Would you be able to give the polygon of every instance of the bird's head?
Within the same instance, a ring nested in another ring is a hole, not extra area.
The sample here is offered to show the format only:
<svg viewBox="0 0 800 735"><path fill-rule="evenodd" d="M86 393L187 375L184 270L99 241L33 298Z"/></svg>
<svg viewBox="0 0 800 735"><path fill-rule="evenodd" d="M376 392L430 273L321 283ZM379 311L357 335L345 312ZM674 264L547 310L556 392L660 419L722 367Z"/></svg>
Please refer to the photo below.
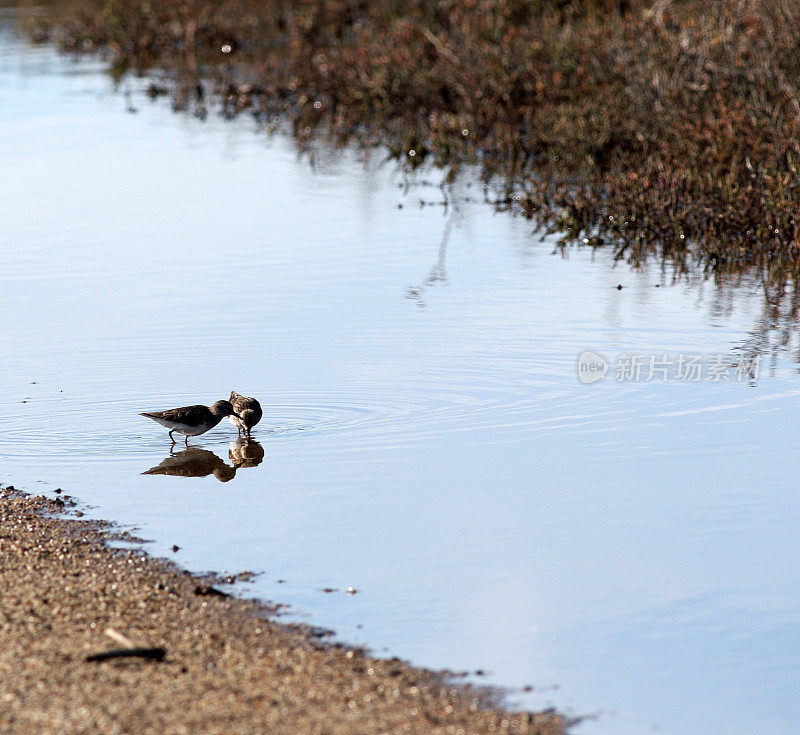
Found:
<svg viewBox="0 0 800 735"><path fill-rule="evenodd" d="M224 400L219 400L210 407L210 411L216 416L222 417L231 416L237 416L230 401Z"/></svg>

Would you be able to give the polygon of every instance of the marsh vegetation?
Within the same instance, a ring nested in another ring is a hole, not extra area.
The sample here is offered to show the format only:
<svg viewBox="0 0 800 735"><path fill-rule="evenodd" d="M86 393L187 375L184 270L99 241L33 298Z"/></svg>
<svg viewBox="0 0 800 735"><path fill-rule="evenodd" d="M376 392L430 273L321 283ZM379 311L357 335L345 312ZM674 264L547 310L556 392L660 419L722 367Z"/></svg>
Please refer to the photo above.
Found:
<svg viewBox="0 0 800 735"><path fill-rule="evenodd" d="M347 0L187 0L152 3L145 0L90 0L62 3L49 14L31 16L31 32L40 40L54 35L65 49L111 53L114 71L163 69L169 85L152 84L151 94L172 93L175 106L205 114L212 105L228 116L247 111L270 125L287 119L302 145L321 133L339 143L380 144L410 169L431 161L454 175L466 164L477 164L483 181L492 185L496 204L527 216L572 242L613 247L618 257L637 263L651 253L683 270L693 263L720 277L757 267L772 298L781 296L800 268L800 237L797 221L800 149L800 7L786 0L480 0L444 2L397 0L376 4Z"/></svg>

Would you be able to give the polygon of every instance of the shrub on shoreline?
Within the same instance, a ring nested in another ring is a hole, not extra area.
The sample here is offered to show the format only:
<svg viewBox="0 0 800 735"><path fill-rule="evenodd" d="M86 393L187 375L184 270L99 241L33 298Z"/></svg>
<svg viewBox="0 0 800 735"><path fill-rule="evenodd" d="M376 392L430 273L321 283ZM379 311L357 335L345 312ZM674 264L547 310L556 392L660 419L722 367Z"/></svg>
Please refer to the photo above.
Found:
<svg viewBox="0 0 800 735"><path fill-rule="evenodd" d="M110 50L116 70L163 68L172 77L175 105L206 108L210 92L197 81L208 81L226 115L248 110L266 121L288 119L301 144L322 131L339 143L382 144L409 168L431 161L455 174L463 164L478 164L482 178L502 191L498 204L528 216L570 240L614 247L617 255L635 263L652 253L682 269L692 261L720 277L755 267L778 292L800 271L800 5L786 0L392 0L377 4L354 0L163 0L86 0L58 3L49 19L63 48Z"/></svg>

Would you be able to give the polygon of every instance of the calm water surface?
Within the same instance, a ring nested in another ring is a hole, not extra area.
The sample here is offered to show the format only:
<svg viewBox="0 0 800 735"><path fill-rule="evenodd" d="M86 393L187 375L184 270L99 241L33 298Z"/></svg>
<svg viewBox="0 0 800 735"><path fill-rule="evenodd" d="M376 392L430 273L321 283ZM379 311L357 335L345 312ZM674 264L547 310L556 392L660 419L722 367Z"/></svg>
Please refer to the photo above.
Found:
<svg viewBox="0 0 800 735"><path fill-rule="evenodd" d="M795 733L800 716L800 501L796 486L800 385L791 359L764 361L756 386L745 382L616 381L613 362L623 353L725 353L751 339L763 307L755 284L721 294L710 283L670 285L656 269L636 273L583 250L563 259L530 233L530 223L498 215L477 200L448 209L417 203L439 198L436 188L416 186L404 195L392 165L366 164L352 153L319 155L314 166L298 158L289 139L262 134L251 121L194 120L147 100L134 79L130 98L114 91L99 62L74 63L15 40L5 13L0 38L0 320L0 480L47 493L58 487L91 505L90 515L134 526L153 543L147 547L192 569L263 572L241 591L289 603L302 619L335 629L341 637L427 666L489 672L480 681L510 687L512 701L600 715L577 733ZM231 389L259 397L266 413L247 457L228 422L192 442L193 454L171 457L166 431L137 412L225 398ZM577 381L576 358L589 349L612 361L608 377L590 386ZM161 464L194 477L142 473Z"/></svg>

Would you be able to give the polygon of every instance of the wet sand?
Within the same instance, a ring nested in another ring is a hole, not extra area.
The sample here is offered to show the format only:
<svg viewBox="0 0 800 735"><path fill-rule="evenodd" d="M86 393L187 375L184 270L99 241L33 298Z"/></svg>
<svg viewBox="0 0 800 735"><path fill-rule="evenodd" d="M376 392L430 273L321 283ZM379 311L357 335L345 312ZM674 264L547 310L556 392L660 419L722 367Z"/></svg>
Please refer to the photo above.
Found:
<svg viewBox="0 0 800 735"><path fill-rule="evenodd" d="M139 549L109 547L109 542L134 539L118 532L111 524L80 520L74 500L27 495L10 487L0 490L0 731L4 733L235 733L517 733L557 735L565 731L565 719L552 712L537 714L506 711L493 704L490 691L452 682L440 674L414 668L396 659L376 659L361 651L320 640L311 628L279 622L274 607L227 596L206 579L191 575L170 562L150 557ZM87 657L110 651L125 651L125 645L106 634L108 627L130 640L134 646L164 649L163 660L130 656L90 662Z"/></svg>

